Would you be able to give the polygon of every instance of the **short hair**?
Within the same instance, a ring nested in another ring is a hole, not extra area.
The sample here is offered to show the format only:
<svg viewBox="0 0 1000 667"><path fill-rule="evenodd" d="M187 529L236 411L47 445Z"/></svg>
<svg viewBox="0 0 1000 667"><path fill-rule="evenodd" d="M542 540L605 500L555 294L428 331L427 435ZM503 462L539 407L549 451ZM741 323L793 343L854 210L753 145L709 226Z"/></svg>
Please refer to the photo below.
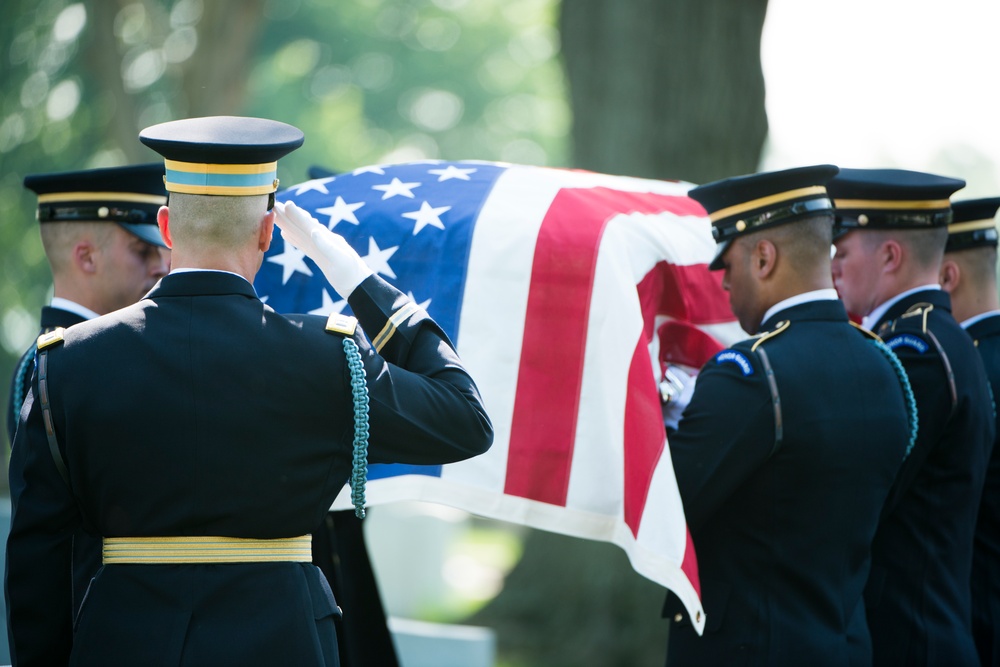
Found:
<svg viewBox="0 0 1000 667"><path fill-rule="evenodd" d="M947 227L934 227L922 229L884 229L864 230L861 234L868 248L873 248L890 239L896 241L909 250L909 255L919 267L938 269L943 258L948 235Z"/></svg>
<svg viewBox="0 0 1000 667"><path fill-rule="evenodd" d="M751 244L761 239L768 239L778 247L782 257L787 260L795 272L808 272L816 266L818 262L829 261L831 252L833 223L834 219L832 215L820 215L810 217L787 224L780 225L748 234L744 238Z"/></svg>
<svg viewBox="0 0 1000 667"><path fill-rule="evenodd" d="M88 237L98 247L106 247L109 243L115 227L114 223L104 222L90 222L62 221L40 223L40 232L43 248L54 275L66 270L71 262L71 256L74 246L81 240Z"/></svg>
<svg viewBox="0 0 1000 667"><path fill-rule="evenodd" d="M975 285L986 285L997 281L997 248L992 246L980 246L949 253L950 257L960 264L965 275Z"/></svg>
<svg viewBox="0 0 1000 667"><path fill-rule="evenodd" d="M173 243L191 243L200 246L211 246L223 249L232 249L243 246L256 236L260 222L266 211L268 195L235 196L197 195L170 193L168 207L170 211L170 232Z"/></svg>

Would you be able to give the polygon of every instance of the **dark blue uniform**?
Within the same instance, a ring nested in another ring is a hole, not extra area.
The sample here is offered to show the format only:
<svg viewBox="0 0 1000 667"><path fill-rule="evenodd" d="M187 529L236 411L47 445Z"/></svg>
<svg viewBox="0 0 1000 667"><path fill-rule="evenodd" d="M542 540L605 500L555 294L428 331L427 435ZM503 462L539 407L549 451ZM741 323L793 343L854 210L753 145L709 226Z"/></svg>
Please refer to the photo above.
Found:
<svg viewBox="0 0 1000 667"><path fill-rule="evenodd" d="M8 400L7 421L7 427L9 442L13 443L21 406L30 388L31 377L34 367L35 347L34 343L19 359L12 377ZM47 306L42 308L40 333L45 333L51 331L57 327L68 327L87 320L75 312Z"/></svg>
<svg viewBox="0 0 1000 667"><path fill-rule="evenodd" d="M982 665L1000 665L1000 450L995 441L987 470L976 526L973 554L972 577L972 621L973 635ZM968 334L972 337L984 364L994 397L1000 393L1000 315L992 315L974 323L967 328ZM1000 414L995 414L996 435L1000 436Z"/></svg>
<svg viewBox="0 0 1000 667"><path fill-rule="evenodd" d="M950 295L934 289L916 292L893 304L875 326L875 330L898 355L909 376L918 405L919 431L917 442L903 466L888 499L873 546L872 573L864 595L873 642L875 665L978 665L971 632L970 577L974 532L979 502L994 437L993 409L983 365L970 339L950 314Z"/></svg>
<svg viewBox="0 0 1000 667"><path fill-rule="evenodd" d="M279 315L260 301L247 281L224 272L171 273L140 303L65 331L65 343L48 348L48 383L55 426L72 490L60 477L49 449L40 408L32 396L17 435L10 470L13 511L6 582L12 655L16 664L296 664L338 664L333 618L341 613L319 568L304 562L255 562L234 564L104 565L95 578L73 626L68 579L58 575L69 567L69 536L81 523L104 537L221 536L268 539L305 535L319 524L351 473L354 413L343 336L325 332L326 317ZM370 397L370 462L445 463L484 453L492 442L492 428L473 383L441 329L401 293L372 275L349 297L352 310L378 343L378 352L359 331L353 337L361 351Z"/></svg>
<svg viewBox="0 0 1000 667"><path fill-rule="evenodd" d="M871 663L871 650L862 597L870 565L870 546L885 498L905 456L910 430L900 378L872 336L851 325L840 300L819 300L793 306L771 316L760 329L767 332L715 355L700 371L692 400L669 444L679 488L697 556L706 624L704 636L698 637L675 598L669 597L664 612L672 618L667 665L859 665Z"/></svg>

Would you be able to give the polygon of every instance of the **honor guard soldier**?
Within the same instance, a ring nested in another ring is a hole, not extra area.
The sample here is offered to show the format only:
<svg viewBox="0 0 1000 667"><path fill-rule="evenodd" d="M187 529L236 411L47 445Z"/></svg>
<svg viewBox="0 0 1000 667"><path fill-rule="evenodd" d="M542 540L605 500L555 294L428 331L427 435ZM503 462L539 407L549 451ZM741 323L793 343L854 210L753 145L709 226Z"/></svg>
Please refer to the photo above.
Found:
<svg viewBox="0 0 1000 667"><path fill-rule="evenodd" d="M950 295L940 289L938 279L952 215L949 196L965 185L961 180L897 169L844 169L827 186L837 210L836 254L832 264L835 283L849 312L863 317L862 325L880 335L899 357L909 377L918 407L919 431L916 444L904 464L888 498L873 545L872 568L865 595L875 665L978 665L971 632L970 573L976 516L995 430L992 402L983 365L972 342L952 316Z"/></svg>
<svg viewBox="0 0 1000 667"><path fill-rule="evenodd" d="M53 276L53 296L49 305L42 308L40 334L88 320L135 303L169 270L169 255L156 223L157 210L166 203L163 163L146 164L68 172L28 175L23 185L38 195L37 216L43 248ZM81 530L73 537L73 610L78 608L90 579L99 569L101 562L101 541ZM7 424L9 442L13 443L20 410L29 389L36 349L34 343L20 358L12 378L8 401ZM100 374L89 379L96 385L102 381Z"/></svg>
<svg viewBox="0 0 1000 667"><path fill-rule="evenodd" d="M940 274L942 288L950 294L954 317L972 338L983 362L994 398L1000 394L1000 300L998 296L996 270L998 235L995 217L1000 206L1000 197L952 202L953 217ZM1000 449L995 441L1000 435L1000 416L997 416L997 431L987 472L977 519L973 551L972 576L972 630L981 665L1000 665L1000 535Z"/></svg>
<svg viewBox="0 0 1000 667"><path fill-rule="evenodd" d="M697 556L705 627L701 637L674 597L669 596L663 612L671 618L667 665L840 665L869 663L871 652L862 598L878 516L916 430L905 377L893 354L873 335L852 325L832 286L830 267L833 208L824 185L838 171L835 166L822 165L732 178L697 187L688 193L709 212L719 250L709 268L723 271L723 283L740 324L753 337L715 355L699 372L691 400L669 444L680 494Z"/></svg>
<svg viewBox="0 0 1000 667"><path fill-rule="evenodd" d="M38 195L37 215L43 248L53 275L53 297L50 305L41 310L41 333L72 325L135 303L169 270L169 256L156 223L157 210L166 202L163 163L147 164L69 172L28 175L23 185ZM34 354L34 345L19 359L12 382L7 415L8 437L12 443L20 409L30 383Z"/></svg>
<svg viewBox="0 0 1000 667"><path fill-rule="evenodd" d="M372 273L348 244L292 204L275 206L277 160L303 143L303 133L288 124L256 118L212 117L170 122L144 129L139 139L165 157L169 203L158 211L159 228L172 251L172 270L137 304L41 338L33 386L21 414L9 470L13 510L7 557L8 630L14 664L141 665L338 665L335 617L342 613L319 569L311 563L310 530L324 518L333 500L349 479L360 512L367 462L447 463L483 453L492 443L492 428L476 387L442 330L410 299ZM279 315L258 299L251 282L271 241L276 219L284 239L310 255L359 318ZM92 582L79 613L73 619L68 582L58 575L69 567L68 537L82 524L103 537L103 566ZM94 377L107 378L98 392L92 385Z"/></svg>

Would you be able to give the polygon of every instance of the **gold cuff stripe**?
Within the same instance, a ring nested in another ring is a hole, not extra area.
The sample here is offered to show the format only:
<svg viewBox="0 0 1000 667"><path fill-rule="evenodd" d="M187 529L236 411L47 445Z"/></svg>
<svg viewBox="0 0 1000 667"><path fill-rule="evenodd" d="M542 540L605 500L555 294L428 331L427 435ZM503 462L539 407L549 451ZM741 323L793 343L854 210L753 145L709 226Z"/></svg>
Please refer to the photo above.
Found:
<svg viewBox="0 0 1000 667"><path fill-rule="evenodd" d="M383 328L375 338L373 344L376 350L380 352L383 347L394 334L399 326L408 318L420 309L414 302L410 301L392 315Z"/></svg>
<svg viewBox="0 0 1000 667"><path fill-rule="evenodd" d="M728 207L709 214L711 222L715 222L722 219L756 209L791 200L812 196L822 196L827 194L824 186L810 186L771 195Z"/></svg>
<svg viewBox="0 0 1000 667"><path fill-rule="evenodd" d="M170 192L182 194L207 195L230 196L244 196L264 194L270 194L276 191L277 187L277 180L273 185L250 186L222 186L188 185L168 182L166 184L166 189Z"/></svg>
<svg viewBox="0 0 1000 667"><path fill-rule="evenodd" d="M952 234L992 228L996 225L994 218L974 221L969 221L953 224L948 226L948 230L949 234Z"/></svg>
<svg viewBox="0 0 1000 667"><path fill-rule="evenodd" d="M879 200L849 199L834 199L834 206L838 209L876 209L919 210L946 209L950 208L950 200L937 200L901 201Z"/></svg>
<svg viewBox="0 0 1000 667"><path fill-rule="evenodd" d="M160 564L279 562L312 562L311 535L290 538L262 539L204 536L108 538L103 539L103 563L108 564Z"/></svg>
<svg viewBox="0 0 1000 667"><path fill-rule="evenodd" d="M65 193L54 193L42 194L38 196L38 203L42 204L49 203L57 203L75 201L119 201L162 205L166 205L166 196L120 192L67 192Z"/></svg>
<svg viewBox="0 0 1000 667"><path fill-rule="evenodd" d="M165 169L188 173L221 174L263 174L277 171L277 161L259 164L218 164L182 162L168 159L165 163Z"/></svg>

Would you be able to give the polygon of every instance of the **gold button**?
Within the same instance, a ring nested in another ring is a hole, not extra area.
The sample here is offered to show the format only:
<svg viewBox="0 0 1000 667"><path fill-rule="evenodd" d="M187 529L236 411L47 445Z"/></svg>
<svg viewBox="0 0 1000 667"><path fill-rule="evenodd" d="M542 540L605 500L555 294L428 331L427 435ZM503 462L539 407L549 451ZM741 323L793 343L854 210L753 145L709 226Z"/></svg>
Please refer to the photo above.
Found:
<svg viewBox="0 0 1000 667"><path fill-rule="evenodd" d="M869 220L868 216L864 214L860 214L858 217L858 223L863 226L868 224Z"/></svg>
<svg viewBox="0 0 1000 667"><path fill-rule="evenodd" d="M674 617L674 621L676 622L680 622L683 620L683 616L681 613L677 613Z"/></svg>
<svg viewBox="0 0 1000 667"><path fill-rule="evenodd" d="M738 232L742 232L746 229L747 225L745 221L743 220L739 220L735 223L735 227Z"/></svg>
<svg viewBox="0 0 1000 667"><path fill-rule="evenodd" d="M697 612L696 613L696 618L695 616L696 622L700 622L701 620L701 612L699 611Z"/></svg>
<svg viewBox="0 0 1000 667"><path fill-rule="evenodd" d="M108 207L102 206L98 209L98 216L101 218L105 218L109 215L109 211Z"/></svg>

